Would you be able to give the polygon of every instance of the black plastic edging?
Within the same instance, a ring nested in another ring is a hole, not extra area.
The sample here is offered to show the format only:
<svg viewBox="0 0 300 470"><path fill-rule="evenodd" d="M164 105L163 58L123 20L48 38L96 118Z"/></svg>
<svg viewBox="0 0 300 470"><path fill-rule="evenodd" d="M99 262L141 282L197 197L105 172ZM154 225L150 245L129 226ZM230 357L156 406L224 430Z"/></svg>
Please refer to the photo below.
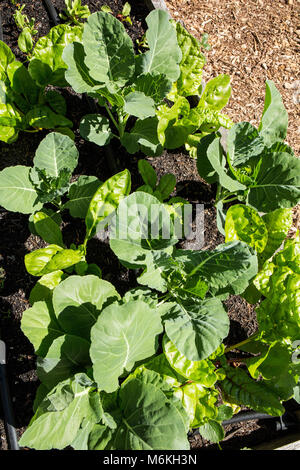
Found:
<svg viewBox="0 0 300 470"><path fill-rule="evenodd" d="M19 448L15 425L15 422L10 394L7 377L6 368L6 346L4 342L0 340L0 392L2 405L4 416L4 422L7 440L8 445L10 450L19 450Z"/></svg>
<svg viewBox="0 0 300 470"><path fill-rule="evenodd" d="M49 17L54 25L58 25L60 23L60 19L56 10L51 0L43 0L43 2L47 10L48 14Z"/></svg>

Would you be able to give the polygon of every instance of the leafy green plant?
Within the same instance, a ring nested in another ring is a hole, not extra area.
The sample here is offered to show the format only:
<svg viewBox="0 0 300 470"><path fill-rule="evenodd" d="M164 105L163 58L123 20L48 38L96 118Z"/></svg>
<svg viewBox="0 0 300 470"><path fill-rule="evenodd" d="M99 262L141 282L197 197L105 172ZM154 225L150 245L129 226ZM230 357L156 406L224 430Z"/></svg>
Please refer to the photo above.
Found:
<svg viewBox="0 0 300 470"><path fill-rule="evenodd" d="M57 43L48 49L45 44L47 38L42 38L36 43L28 69L20 62L16 60L14 55L10 49L5 43L0 41L0 55L1 59L0 70L0 140L9 143L16 141L20 132L37 132L42 129L54 129L63 133L73 136L71 129L73 125L71 121L65 117L66 111L66 104L62 95L54 90L46 90L47 84L56 84L64 87L65 82L61 83L61 47ZM43 62L45 58L51 65L47 65ZM41 51L41 43L46 47ZM44 58L38 58L40 54Z"/></svg>
<svg viewBox="0 0 300 470"><path fill-rule="evenodd" d="M87 5L83 5L81 4L81 0L65 0L65 3L66 7L60 15L59 15L61 19L68 22L70 24L79 25L81 24L81 20L88 18L90 15L90 11L88 6Z"/></svg>
<svg viewBox="0 0 300 470"><path fill-rule="evenodd" d="M132 20L130 16L131 10L131 5L128 3L130 2L126 2L123 7L122 11L117 14L117 18L123 22L128 22L131 26L132 24Z"/></svg>
<svg viewBox="0 0 300 470"><path fill-rule="evenodd" d="M32 307L23 314L22 329L34 346L38 356L38 373L41 383L35 402L35 415L19 444L38 449L63 448L69 445L76 449L188 449L187 430L198 426L201 435L212 442L218 442L224 438L223 421L231 417L236 405L246 405L255 410L278 416L285 411L281 403L292 396L300 373L299 366L291 363L292 346L285 340L294 338L294 333L290 336L278 327L275 340L270 328L260 321L260 330L253 336L239 344L226 347L221 343L228 334L229 320L222 301L232 294L241 293L256 274L258 263L254 249L241 241L228 242L211 251L178 250L174 247L177 239L164 205L152 195L139 190L120 201L116 215L111 223L111 248L124 266L141 270L138 281L141 286L128 292L121 298L110 283L92 275L74 276L59 280L48 287L47 296L31 295ZM289 262L293 270L296 265L297 241L287 245L273 265ZM234 348L248 351L252 355L239 367L232 367L229 355ZM153 237L148 231L155 218L159 231ZM170 222L172 231L167 239L163 235L163 226ZM127 213L127 224L121 223ZM164 429L164 433L157 433L157 429ZM222 391L220 403L218 390Z"/></svg>
<svg viewBox="0 0 300 470"><path fill-rule="evenodd" d="M268 213L280 208L290 208L296 205L300 198L300 161L294 155L292 150L284 141L287 130L288 118L280 94L272 81L267 81L265 103L262 117L258 130L248 122L237 123L228 132L225 151L223 149L220 135L214 133L202 140L197 150L198 154L197 165L199 174L209 183L218 183L216 199L216 207L222 215L223 204L238 200L245 203L260 212ZM222 225L218 224L222 231Z"/></svg>
<svg viewBox="0 0 300 470"><path fill-rule="evenodd" d="M205 61L199 42L195 39L181 26L173 25L165 11L155 10L146 17L148 28L146 35L148 50L135 56L132 42L121 23L109 13L101 11L90 16L85 24L81 43L75 42L64 49L63 58L68 67L64 77L78 94L84 92L97 99L100 106L105 108L107 115L91 114L84 117L80 125L80 133L86 139L100 145L107 145L113 137L117 137L129 153L133 154L140 150L149 155L154 156L160 155L164 148L175 148L191 141L192 135L194 139L199 139L208 133L219 128L221 124L228 127L232 123L226 116L222 116L219 111L228 101L230 94L229 76L221 76L207 84L197 107L191 110L187 96L201 94L202 68ZM166 97L176 102L171 108L163 102Z"/></svg>
<svg viewBox="0 0 300 470"><path fill-rule="evenodd" d="M21 32L18 39L18 45L21 51L29 55L32 50L34 43L33 37L39 32L35 28L35 19L33 18L29 19L26 15L22 13L25 7L25 3L24 5L18 7L13 16L13 17L18 28Z"/></svg>

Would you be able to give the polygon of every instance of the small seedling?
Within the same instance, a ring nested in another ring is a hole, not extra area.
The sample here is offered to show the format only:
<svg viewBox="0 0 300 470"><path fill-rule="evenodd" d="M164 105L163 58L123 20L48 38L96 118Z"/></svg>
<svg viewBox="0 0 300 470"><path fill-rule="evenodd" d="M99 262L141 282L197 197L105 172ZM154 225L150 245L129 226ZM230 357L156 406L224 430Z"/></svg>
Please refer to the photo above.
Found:
<svg viewBox="0 0 300 470"><path fill-rule="evenodd" d="M81 4L81 0L65 0L66 7L60 15L59 15L61 19L62 19L70 24L79 25L81 24L80 21L89 17L90 15L90 11L88 6L87 5L83 5Z"/></svg>
<svg viewBox="0 0 300 470"><path fill-rule="evenodd" d="M33 37L39 32L35 28L35 18L32 18L29 20L28 16L22 13L25 7L25 5L20 6L19 4L16 4L18 8L17 9L14 14L13 17L18 28L21 32L18 39L18 45L21 51L29 56L33 48L34 42Z"/></svg>

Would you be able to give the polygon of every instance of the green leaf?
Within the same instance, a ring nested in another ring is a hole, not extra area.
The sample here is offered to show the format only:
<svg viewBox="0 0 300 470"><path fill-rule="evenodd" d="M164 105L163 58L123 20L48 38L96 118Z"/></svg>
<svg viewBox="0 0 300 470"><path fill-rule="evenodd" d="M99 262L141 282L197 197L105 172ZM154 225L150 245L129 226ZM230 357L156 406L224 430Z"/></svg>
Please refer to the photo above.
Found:
<svg viewBox="0 0 300 470"><path fill-rule="evenodd" d="M7 45L2 41L0 41L0 78L2 81L5 77L7 70L8 65L11 63L15 61L15 57L13 53Z"/></svg>
<svg viewBox="0 0 300 470"><path fill-rule="evenodd" d="M188 360L176 347L165 335L163 345L165 355L171 366L174 370L187 379L201 384L207 387L212 387L217 380L217 375L215 372L215 366L210 360L192 361Z"/></svg>
<svg viewBox="0 0 300 470"><path fill-rule="evenodd" d="M146 38L149 49L146 53L142 54L140 59L141 73L146 73L165 74L168 79L175 81L179 78L180 72L179 64L182 57L181 49L178 45L176 31L174 27L170 22L168 13L162 10L153 10L146 18L148 29L146 33Z"/></svg>
<svg viewBox="0 0 300 470"><path fill-rule="evenodd" d="M214 420L209 420L208 422L203 425L199 427L199 432L201 436L213 443L216 443L224 439L225 435L224 429L220 423Z"/></svg>
<svg viewBox="0 0 300 470"><path fill-rule="evenodd" d="M138 168L139 172L141 175L145 184L150 186L153 190L156 188L157 178L156 172L155 171L151 165L145 160L139 160L138 163Z"/></svg>
<svg viewBox="0 0 300 470"><path fill-rule="evenodd" d="M37 364L37 374L40 381L51 390L54 387L60 382L70 377L76 373L84 371L88 367L90 367L90 360L89 353L90 343L82 337L65 334L53 340L53 341L45 357L38 357Z"/></svg>
<svg viewBox="0 0 300 470"><path fill-rule="evenodd" d="M200 100L197 106L199 108L205 108L207 107L213 110L221 110L227 104L231 94L230 76L225 74L221 74L207 82L204 90Z"/></svg>
<svg viewBox="0 0 300 470"><path fill-rule="evenodd" d="M155 106L154 102L152 98L147 96L143 92L137 91L128 94L125 98L125 102L124 109L125 113L135 116L141 119L145 119L146 118L155 116Z"/></svg>
<svg viewBox="0 0 300 470"><path fill-rule="evenodd" d="M42 211L35 213L33 217L34 225L36 231L47 243L52 244L58 245L64 247L63 239L62 238L62 234L59 226L53 219L53 218L46 213Z"/></svg>
<svg viewBox="0 0 300 470"><path fill-rule="evenodd" d="M72 217L85 218L92 198L96 191L100 187L101 183L97 177L93 176L89 176L81 175L76 182L71 185L69 191L68 195L69 201L63 207L69 209L70 213Z"/></svg>
<svg viewBox="0 0 300 470"><path fill-rule="evenodd" d="M265 249L268 241L268 231L265 223L256 210L248 206L237 204L229 208L227 212L225 224L225 241L228 242L236 240L240 240L243 241L260 253Z"/></svg>
<svg viewBox="0 0 300 470"><path fill-rule="evenodd" d="M31 77L27 69L21 62L16 61L9 64L7 68L7 73L13 93L13 98L17 105L24 112L28 111L33 105L38 104L38 100L40 91L34 81ZM21 102L19 101L20 97L15 95L21 95Z"/></svg>
<svg viewBox="0 0 300 470"><path fill-rule="evenodd" d="M176 407L165 397L164 393L151 384L145 384L138 379L134 379L122 386L119 393L120 402L120 406L122 413L122 419L113 437L111 445L112 449L133 450L189 450L189 444L186 435L185 427Z"/></svg>
<svg viewBox="0 0 300 470"><path fill-rule="evenodd" d="M157 117L152 117L142 120L138 119L130 132L125 132L121 140L122 144L130 154L136 153L140 150L145 154L149 156L158 156L162 154L163 148L158 139L157 131L158 121Z"/></svg>
<svg viewBox="0 0 300 470"><path fill-rule="evenodd" d="M256 382L251 378L248 375L244 370L238 368L226 367L226 377L220 384L220 386L225 395L232 399L234 403L248 406L256 411L266 413L275 416L280 416L285 412L284 408L281 404L277 394L273 390L268 388L263 382Z"/></svg>
<svg viewBox="0 0 300 470"><path fill-rule="evenodd" d="M35 302L42 301L46 301L52 298L53 289L67 276L60 270L58 270L43 276L39 279L33 288L30 293L29 301L32 306Z"/></svg>
<svg viewBox="0 0 300 470"><path fill-rule="evenodd" d="M76 380L76 377L72 380L68 379L60 384L46 396L40 405L30 425L21 438L20 443L21 447L30 447L38 450L57 449L63 449L69 445L74 441L79 430L82 422L86 416L93 417L94 413L90 404L90 394L94 387L84 387Z"/></svg>
<svg viewBox="0 0 300 470"><path fill-rule="evenodd" d="M21 32L18 38L18 45L20 50L25 53L29 53L32 50L33 46L33 42L32 35L30 29L31 28L25 27Z"/></svg>
<svg viewBox="0 0 300 470"><path fill-rule="evenodd" d="M125 266L129 266L134 268L138 268L147 264L146 257L153 252L158 251L163 251L170 254L173 250L173 246L177 241L173 233L173 225L170 216L163 205L152 195L142 192L136 192L124 199L119 206L116 216L111 225L110 247Z"/></svg>
<svg viewBox="0 0 300 470"><path fill-rule="evenodd" d="M161 194L162 200L169 198L170 194L174 191L176 183L176 177L172 174L164 174L160 179L159 183L157 187L157 191Z"/></svg>
<svg viewBox="0 0 300 470"><path fill-rule="evenodd" d="M175 395L182 400L183 405L190 418L190 428L197 428L205 423L209 420L217 417L217 408L215 404L217 400L218 394L215 389L208 389L197 383L186 383L177 390Z"/></svg>
<svg viewBox="0 0 300 470"><path fill-rule="evenodd" d="M52 306L44 301L36 301L33 307L26 310L23 314L21 324L21 328L23 332L27 337L34 347L36 355L45 356L49 348L55 339L63 334L61 327L58 324L55 317Z"/></svg>
<svg viewBox="0 0 300 470"><path fill-rule="evenodd" d="M83 45L86 56L85 63L89 70L90 76L95 80L102 83L114 82L119 86L123 86L130 78L134 72L134 53L133 44L122 23L113 16L107 13L101 12L97 12L89 16L84 26L83 37Z"/></svg>
<svg viewBox="0 0 300 470"><path fill-rule="evenodd" d="M80 123L80 134L86 141L93 142L98 145L101 146L107 145L109 143L113 136L110 126L109 120L105 117L98 114L89 114L84 116Z"/></svg>
<svg viewBox="0 0 300 470"><path fill-rule="evenodd" d="M202 70L206 60L201 51L201 48L198 40L194 37L182 26L180 22L176 22L177 41L182 53L182 58L180 64L180 75L176 83L174 84L171 92L169 98L175 101L176 96L184 96L199 95L201 94L202 74Z"/></svg>
<svg viewBox="0 0 300 470"><path fill-rule="evenodd" d="M64 61L68 66L65 72L65 78L69 85L71 85L73 89L76 93L89 93L94 91L98 89L100 84L98 82L91 78L89 69L85 64L85 54L83 44L76 42L68 45L64 49L62 57Z"/></svg>
<svg viewBox="0 0 300 470"><path fill-rule="evenodd" d="M67 167L71 174L77 165L79 153L72 139L68 136L53 132L47 135L38 146L33 162L35 167L41 169L45 169L48 176L58 177L61 171Z"/></svg>
<svg viewBox="0 0 300 470"><path fill-rule="evenodd" d="M76 264L82 260L82 253L80 250L64 249L60 246L52 244L44 248L39 249L25 255L25 265L27 270L31 275L36 276L42 276L50 273L54 271L61 270L65 269Z"/></svg>
<svg viewBox="0 0 300 470"><path fill-rule="evenodd" d="M82 26L70 26L66 24L59 24L61 25L54 26L46 36L40 38L35 45L29 65L29 72L32 77L39 86L43 87L49 84L56 86L63 87L68 85L64 77L64 74L67 67L62 57L63 52L65 47L72 42L81 40L82 32Z"/></svg>
<svg viewBox="0 0 300 470"><path fill-rule="evenodd" d="M131 185L131 176L129 170L125 170L111 177L100 186L91 199L85 220L86 228L86 240L88 240L96 234L98 224L104 220L117 209L122 199L130 193Z"/></svg>
<svg viewBox="0 0 300 470"><path fill-rule="evenodd" d="M100 389L109 392L115 391L118 387L118 377L125 371L130 372L136 362L147 358L151 356L155 353L158 346L157 337L162 331L162 326L160 316L146 302L139 301L130 301L123 305L114 304L103 310L91 332L91 356L93 364L93 373L96 381Z"/></svg>
<svg viewBox="0 0 300 470"><path fill-rule="evenodd" d="M247 198L247 202L261 212L269 212L281 208L289 208L294 206L300 201L300 160L288 153L271 153L265 158L263 158L254 183L250 187Z"/></svg>
<svg viewBox="0 0 300 470"><path fill-rule="evenodd" d="M112 285L108 282L103 280L96 276L92 275L84 276L70 276L58 285L53 292L53 307L58 321L64 331L70 334L79 336L90 339L90 329L95 323L102 309L107 305L118 299L119 295Z"/></svg>
<svg viewBox="0 0 300 470"><path fill-rule="evenodd" d="M264 108L260 124L258 129L264 140L265 144L269 147L279 140L283 141L286 137L288 122L288 115L283 103L281 96L273 81L267 79L266 84L266 91Z"/></svg>
<svg viewBox="0 0 300 470"><path fill-rule="evenodd" d="M262 218L267 228L268 234L268 242L263 252L259 255L259 260L261 264L272 256L275 252L281 245L285 239L291 227L293 222L292 209L278 209L274 211L266 214L264 214Z"/></svg>
<svg viewBox="0 0 300 470"><path fill-rule="evenodd" d="M71 121L65 117L54 112L47 106L41 105L42 106L36 105L31 110L26 113L25 118L26 123L29 127L33 127L37 129L54 129L59 126L66 127L72 127L73 125Z"/></svg>
<svg viewBox="0 0 300 470"><path fill-rule="evenodd" d="M188 135L197 130L197 123L190 121L186 124L182 118L189 115L190 107L188 100L183 97L179 97L175 104L170 108L166 105L161 106L157 112L157 115L159 120L157 130L158 137L160 142L165 148L172 149L182 146L185 142Z"/></svg>
<svg viewBox="0 0 300 470"><path fill-rule="evenodd" d="M161 103L171 89L172 83L166 76L165 74L159 74L145 73L147 74L142 74L138 76L135 80L133 87L135 91L144 93L148 97L152 98L155 103L157 104Z"/></svg>
<svg viewBox="0 0 300 470"><path fill-rule="evenodd" d="M41 209L42 205L37 198L38 195L31 182L29 176L30 168L28 167L18 165L16 166L6 168L0 172L0 203L6 210L28 214L32 213L36 210Z"/></svg>
<svg viewBox="0 0 300 470"><path fill-rule="evenodd" d="M245 164L252 158L260 156L264 152L265 144L263 138L259 133L257 129L247 122L241 122L236 124L229 130L227 140L227 149L232 165L237 167Z"/></svg>
<svg viewBox="0 0 300 470"><path fill-rule="evenodd" d="M61 94L54 90L48 90L46 94L45 95L45 99L47 103L52 108L54 112L61 115L65 115L67 110L66 107L66 102L64 98Z"/></svg>
<svg viewBox="0 0 300 470"><path fill-rule="evenodd" d="M177 348L185 357L191 361L200 361L206 358L215 351L222 341L227 336L229 329L229 320L221 301L215 298L211 298L203 300L191 297L188 299L177 299L177 302L168 303L169 309L164 318L164 324L167 335Z"/></svg>

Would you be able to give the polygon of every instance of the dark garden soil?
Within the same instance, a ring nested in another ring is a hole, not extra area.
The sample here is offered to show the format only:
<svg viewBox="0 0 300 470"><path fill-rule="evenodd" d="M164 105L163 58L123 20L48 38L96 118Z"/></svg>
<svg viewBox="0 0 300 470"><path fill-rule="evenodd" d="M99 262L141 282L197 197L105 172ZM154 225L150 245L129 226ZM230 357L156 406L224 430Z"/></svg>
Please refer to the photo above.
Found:
<svg viewBox="0 0 300 470"><path fill-rule="evenodd" d="M6 274L3 287L0 291L0 335L7 345L9 383L16 417L18 437L24 432L32 415L32 406L38 384L38 380L35 371L36 360L32 346L20 330L20 322L23 311L30 306L28 300L30 291L37 280L26 272L23 255L44 245L40 238L30 234L28 227L28 217L20 214L8 212L0 207L0 266L4 269ZM165 152L161 157L148 159L160 176L171 171L177 177L176 195L187 198L190 202L204 204L205 216L204 249L212 249L225 240L217 230L214 203L215 188L205 183L198 175L195 162L183 150L178 152ZM68 112L67 117L73 121L77 147L80 155L75 177L84 174L93 174L103 181L113 174L107 152L96 145L83 141L78 132L80 119L90 111L86 99L68 89L60 90L66 99ZM92 238L88 246L88 261L97 263L103 271L103 278L113 283L121 295L136 285L134 271L129 271L120 265L107 243ZM226 344L233 344L246 338L256 330L256 317L253 307L236 295L226 302L231 323L230 332ZM37 146L47 133L41 133L29 135L22 133L16 143L9 145L0 142L0 170L11 165L31 165ZM227 427L228 435L223 448L250 447L271 437L272 433L267 425L251 422ZM10 0L2 0L0 7L3 23L4 40L20 60L25 60L17 47L18 32L12 16L16 8ZM42 1L21 0L21 4L26 3L25 14L36 19L37 38L46 34L52 26ZM137 162L143 155L130 156L113 141L112 150L119 160L117 171L128 168L132 175L132 189L135 190L142 182L137 171ZM145 18L148 13L143 2L132 2L132 26L126 23L126 29L134 41L142 37L145 29ZM80 244L84 239L84 221L71 219L66 212L63 226L64 240L67 245L71 243ZM121 11L125 1L117 0L83 0L82 4L87 4L92 12L99 10L102 5L109 5L116 16ZM191 439L191 448L215 448L198 435ZM0 450L7 449L2 419L0 419ZM169 2L172 10L176 12L176 4L202 4L201 2ZM64 0L53 0L54 5L60 12L64 7ZM193 11L190 7L187 14L192 17ZM217 2L215 14L222 2Z"/></svg>

